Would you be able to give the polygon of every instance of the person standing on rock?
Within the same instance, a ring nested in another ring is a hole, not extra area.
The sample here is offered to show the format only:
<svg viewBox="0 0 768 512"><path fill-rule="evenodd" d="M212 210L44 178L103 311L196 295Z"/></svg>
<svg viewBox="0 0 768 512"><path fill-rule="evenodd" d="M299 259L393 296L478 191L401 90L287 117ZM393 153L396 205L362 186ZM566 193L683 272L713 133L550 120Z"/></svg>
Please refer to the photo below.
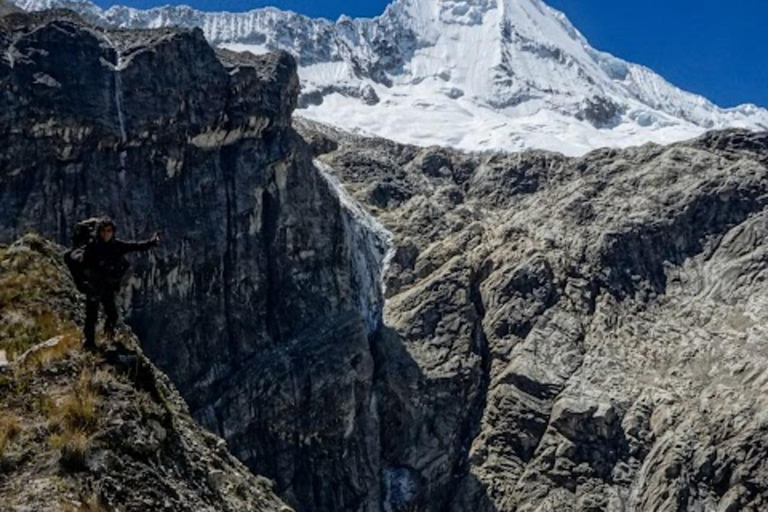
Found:
<svg viewBox="0 0 768 512"><path fill-rule="evenodd" d="M84 331L85 348L91 350L96 349L95 334L99 305L103 306L105 317L104 331L108 338L113 337L118 320L118 313L114 298L119 290L121 280L129 265L124 256L130 252L147 251L157 246L161 240L157 233L149 240L141 242L131 242L115 239L116 225L110 218L104 218L98 222L95 237L83 247L73 251L72 259L82 265L82 284L81 289L86 295L86 315Z"/></svg>

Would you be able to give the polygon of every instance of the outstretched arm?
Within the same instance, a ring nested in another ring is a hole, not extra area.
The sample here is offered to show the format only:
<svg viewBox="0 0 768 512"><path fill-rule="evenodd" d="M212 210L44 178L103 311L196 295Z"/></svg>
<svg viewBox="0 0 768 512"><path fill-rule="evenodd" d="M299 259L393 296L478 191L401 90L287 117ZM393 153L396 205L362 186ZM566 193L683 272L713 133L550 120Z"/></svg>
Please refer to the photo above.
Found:
<svg viewBox="0 0 768 512"><path fill-rule="evenodd" d="M119 245L120 251L124 254L131 252L144 251L150 250L158 245L160 241L160 236L156 233L152 239L138 242L134 241L123 241L119 240L115 242Z"/></svg>

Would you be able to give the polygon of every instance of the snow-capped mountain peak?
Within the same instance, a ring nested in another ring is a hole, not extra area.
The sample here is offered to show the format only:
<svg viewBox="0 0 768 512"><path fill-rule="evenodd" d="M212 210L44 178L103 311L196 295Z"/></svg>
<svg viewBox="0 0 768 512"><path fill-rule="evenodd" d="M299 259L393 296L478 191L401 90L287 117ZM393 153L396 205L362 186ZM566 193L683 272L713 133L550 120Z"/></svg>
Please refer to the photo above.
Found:
<svg viewBox="0 0 768 512"><path fill-rule="evenodd" d="M369 133L408 143L447 145L469 150L542 148L578 155L596 147L633 145L649 141L669 142L695 136L709 129L735 127L768 130L768 111L750 104L723 110L700 96L681 91L650 70L594 49L562 13L553 9L540 0L394 0L379 17L358 20L343 16L334 23L268 7L244 13L206 13L182 5L140 10L117 6L104 10L86 0L14 0L18 6L29 11L62 6L78 11L91 21L125 27L200 26L211 43L234 50L258 53L281 48L294 54L299 62L302 81L301 115L350 130Z"/></svg>

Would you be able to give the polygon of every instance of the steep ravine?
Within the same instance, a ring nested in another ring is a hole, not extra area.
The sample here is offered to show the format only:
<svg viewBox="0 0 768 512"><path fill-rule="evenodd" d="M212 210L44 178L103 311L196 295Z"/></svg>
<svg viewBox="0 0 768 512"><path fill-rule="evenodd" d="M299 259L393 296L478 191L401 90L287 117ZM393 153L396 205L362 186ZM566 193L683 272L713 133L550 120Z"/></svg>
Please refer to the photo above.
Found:
<svg viewBox="0 0 768 512"><path fill-rule="evenodd" d="M339 202L343 207L343 235L347 241L345 245L351 251L342 257L352 262L353 285L358 292L358 308L361 315L365 320L369 336L373 336L380 327L382 320L383 308L386 292L385 276L395 252L392 241L392 235L346 191L335 175L333 170L320 161L315 161L315 166L335 193Z"/></svg>

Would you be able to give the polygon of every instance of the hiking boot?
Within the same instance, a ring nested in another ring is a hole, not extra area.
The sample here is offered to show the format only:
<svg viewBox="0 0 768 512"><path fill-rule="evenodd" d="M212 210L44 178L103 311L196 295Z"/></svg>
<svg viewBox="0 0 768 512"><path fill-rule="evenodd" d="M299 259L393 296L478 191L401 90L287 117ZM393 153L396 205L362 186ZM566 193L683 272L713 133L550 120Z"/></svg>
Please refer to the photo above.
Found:
<svg viewBox="0 0 768 512"><path fill-rule="evenodd" d="M96 341L90 341L89 343L89 340L85 339L82 346L84 350L88 351L93 352L97 351L99 347L98 346L95 342Z"/></svg>

